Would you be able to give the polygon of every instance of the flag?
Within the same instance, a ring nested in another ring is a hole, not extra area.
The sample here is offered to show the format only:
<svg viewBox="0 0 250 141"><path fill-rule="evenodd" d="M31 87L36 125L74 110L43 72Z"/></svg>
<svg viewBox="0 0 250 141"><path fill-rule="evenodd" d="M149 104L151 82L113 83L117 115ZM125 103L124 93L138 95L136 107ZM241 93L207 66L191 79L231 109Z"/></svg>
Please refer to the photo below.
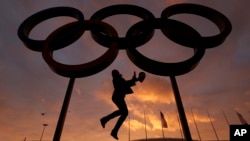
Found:
<svg viewBox="0 0 250 141"><path fill-rule="evenodd" d="M236 112L236 114L237 114L239 119L242 124L243 125L247 125L248 123L247 122L240 113Z"/></svg>
<svg viewBox="0 0 250 141"><path fill-rule="evenodd" d="M160 114L161 120L162 128L168 128L168 126L165 118L162 112L160 110Z"/></svg>
<svg viewBox="0 0 250 141"><path fill-rule="evenodd" d="M144 112L144 119L145 127L145 131L146 141L147 141L147 128L146 124L145 111Z"/></svg>

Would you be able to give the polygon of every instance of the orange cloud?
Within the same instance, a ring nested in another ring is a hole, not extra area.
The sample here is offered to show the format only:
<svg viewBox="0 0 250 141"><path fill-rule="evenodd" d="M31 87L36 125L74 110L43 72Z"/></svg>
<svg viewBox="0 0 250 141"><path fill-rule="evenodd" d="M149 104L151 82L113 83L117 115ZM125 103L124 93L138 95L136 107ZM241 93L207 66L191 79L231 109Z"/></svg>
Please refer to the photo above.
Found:
<svg viewBox="0 0 250 141"><path fill-rule="evenodd" d="M158 77L156 77L148 75L144 82L140 84L140 83L135 87L133 88L135 93L135 99L136 99L141 102L145 102L160 103L170 104L174 102L174 100L172 96L172 90L171 86L166 79Z"/></svg>
<svg viewBox="0 0 250 141"><path fill-rule="evenodd" d="M209 123L210 121L208 117L208 116L201 115L195 114L194 115L195 121L198 122L205 123ZM212 122L214 119L211 118Z"/></svg>
<svg viewBox="0 0 250 141"><path fill-rule="evenodd" d="M144 123L134 119L133 119L129 121L126 121L124 124L126 128L130 128L130 130L135 131L140 129L145 128L145 124Z"/></svg>

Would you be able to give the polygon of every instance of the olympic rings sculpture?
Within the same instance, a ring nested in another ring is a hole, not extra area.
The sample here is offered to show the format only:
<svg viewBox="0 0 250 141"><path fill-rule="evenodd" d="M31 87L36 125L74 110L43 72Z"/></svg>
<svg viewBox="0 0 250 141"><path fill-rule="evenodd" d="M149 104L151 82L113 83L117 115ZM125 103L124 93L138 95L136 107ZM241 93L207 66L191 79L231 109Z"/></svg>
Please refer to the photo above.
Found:
<svg viewBox="0 0 250 141"><path fill-rule="evenodd" d="M221 13L215 10L205 6L194 4L178 4L170 6L164 9L161 15L161 18L155 18L151 12L139 6L121 4L123 5L114 5L106 7L98 11L91 16L90 20L85 20L82 12L74 8L68 7L58 7L46 9L35 14L23 21L18 30L18 37L22 40L26 47L34 51L42 52L42 56L51 69L56 73L62 76L78 78L92 75L101 71L110 65L116 58L120 49L125 49L130 60L138 67L150 73L165 76L175 76L184 74L191 71L196 67L203 56L207 48L212 48L222 44L231 31L232 27L230 21ZM172 41L183 46L195 49L194 50L194 55L190 58L181 62L171 63L160 62L148 58L140 53L136 48L145 44L153 37L155 29L160 29L165 36ZM71 44L80 38L86 30L90 30L92 38L99 44L109 49L100 57L88 63L77 65L68 65L60 63L53 59L53 51L63 48ZM170 18L172 15L186 13L187 13L201 16L211 21L220 29L220 34L208 37L202 37L195 29L184 23ZM68 16L76 19L77 21L67 24L53 31L45 40L38 40L30 39L29 35L33 28L40 23L48 19L60 16ZM120 14L125 14L137 16L142 19L142 20L130 27L125 37L119 37L117 32L110 24L103 22L104 19L114 15L118 15Z"/></svg>

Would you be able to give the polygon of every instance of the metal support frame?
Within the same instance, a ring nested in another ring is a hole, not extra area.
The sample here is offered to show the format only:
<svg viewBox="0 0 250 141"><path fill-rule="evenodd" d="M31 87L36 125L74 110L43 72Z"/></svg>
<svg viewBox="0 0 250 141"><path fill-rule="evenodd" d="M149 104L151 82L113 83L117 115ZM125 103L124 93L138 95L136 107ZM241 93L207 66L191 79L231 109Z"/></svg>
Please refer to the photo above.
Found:
<svg viewBox="0 0 250 141"><path fill-rule="evenodd" d="M66 93L62 107L58 121L54 136L53 141L60 141L60 139L62 132L63 128L67 113L69 105L72 92L75 80L75 78L70 78L67 89Z"/></svg>
<svg viewBox="0 0 250 141"><path fill-rule="evenodd" d="M178 87L177 82L175 76L170 76L170 78L174 94L174 95L176 102L179 115L183 131L184 137L186 140L187 141L192 141L192 139L188 125L184 109L181 98Z"/></svg>

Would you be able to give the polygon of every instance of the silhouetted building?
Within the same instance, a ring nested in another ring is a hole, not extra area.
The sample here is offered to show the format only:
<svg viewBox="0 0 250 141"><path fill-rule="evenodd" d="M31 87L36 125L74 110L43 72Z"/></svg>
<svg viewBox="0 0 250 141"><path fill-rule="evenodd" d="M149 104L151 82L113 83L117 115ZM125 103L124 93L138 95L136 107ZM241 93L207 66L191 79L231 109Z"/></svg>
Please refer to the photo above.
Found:
<svg viewBox="0 0 250 141"><path fill-rule="evenodd" d="M137 139L132 141L187 141L185 139L177 138L164 138L166 139L162 138L148 138L150 139L145 140L147 139ZM217 141L215 140L202 140L205 141ZM228 140L219 140L222 141L230 141ZM199 141L197 140L192 140L195 141Z"/></svg>
<svg viewBox="0 0 250 141"><path fill-rule="evenodd" d="M150 138L146 139L137 139L132 141L186 141L184 139L178 138L164 138L166 139L162 138ZM195 139L195 141L196 141L196 140Z"/></svg>

